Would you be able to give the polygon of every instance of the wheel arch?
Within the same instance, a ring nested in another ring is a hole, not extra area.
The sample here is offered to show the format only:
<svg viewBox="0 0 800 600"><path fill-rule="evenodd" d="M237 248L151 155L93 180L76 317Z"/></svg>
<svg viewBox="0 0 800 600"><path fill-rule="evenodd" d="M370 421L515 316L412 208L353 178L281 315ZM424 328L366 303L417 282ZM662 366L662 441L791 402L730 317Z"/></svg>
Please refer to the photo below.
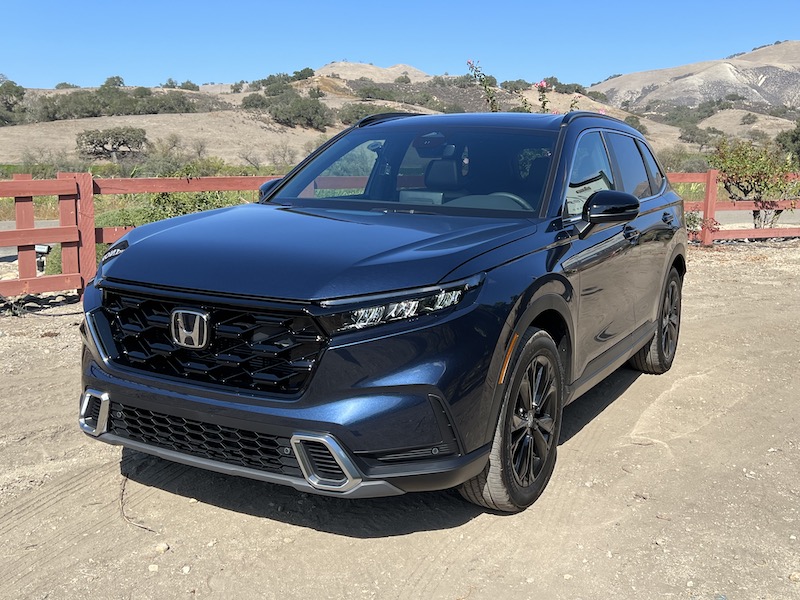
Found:
<svg viewBox="0 0 800 600"><path fill-rule="evenodd" d="M568 300L560 294L553 293L534 297L525 308L512 312L520 315L509 329L509 334L496 350L502 360L503 367L494 390L491 412L492 418L488 421L485 435L491 435L495 431L508 381L507 375L519 350L517 342L521 339L526 331L532 327L546 331L554 340L564 373L564 380L568 386L572 380L573 364L574 325ZM565 403L570 399L565 398Z"/></svg>
<svg viewBox="0 0 800 600"><path fill-rule="evenodd" d="M675 268L682 279L687 271L686 259L684 254L680 251L676 251L672 259L671 263L671 267Z"/></svg>

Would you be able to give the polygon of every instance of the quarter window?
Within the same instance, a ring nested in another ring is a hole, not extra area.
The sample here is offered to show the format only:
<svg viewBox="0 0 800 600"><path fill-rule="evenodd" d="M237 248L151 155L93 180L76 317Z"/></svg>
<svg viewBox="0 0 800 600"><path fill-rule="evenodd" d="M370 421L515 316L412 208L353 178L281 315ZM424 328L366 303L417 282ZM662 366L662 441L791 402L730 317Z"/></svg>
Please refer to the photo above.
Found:
<svg viewBox="0 0 800 600"><path fill-rule="evenodd" d="M662 186L664 178L653 155L648 147L640 142L636 142L643 156L649 172L650 174L653 191L653 195L659 192Z"/></svg>
<svg viewBox="0 0 800 600"><path fill-rule="evenodd" d="M583 207L587 199L597 191L614 189L613 176L605 146L599 132L590 132L580 139L574 156L565 203L565 217L570 217L582 214Z"/></svg>

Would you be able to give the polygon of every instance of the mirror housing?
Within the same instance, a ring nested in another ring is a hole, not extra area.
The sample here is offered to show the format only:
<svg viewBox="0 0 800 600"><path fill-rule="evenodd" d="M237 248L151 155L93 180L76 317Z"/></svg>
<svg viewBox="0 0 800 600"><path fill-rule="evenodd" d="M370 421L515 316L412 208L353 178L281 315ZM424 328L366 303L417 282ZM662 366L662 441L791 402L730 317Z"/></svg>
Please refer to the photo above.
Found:
<svg viewBox="0 0 800 600"><path fill-rule="evenodd" d="M266 200L267 197L272 191L282 180L282 178L278 178L276 179L272 179L265 182L259 187L259 191L258 202L260 203Z"/></svg>
<svg viewBox="0 0 800 600"><path fill-rule="evenodd" d="M601 190L591 195L584 205L581 222L578 229L580 239L584 239L595 226L600 224L629 222L638 216L640 205L638 198L628 193L615 190Z"/></svg>

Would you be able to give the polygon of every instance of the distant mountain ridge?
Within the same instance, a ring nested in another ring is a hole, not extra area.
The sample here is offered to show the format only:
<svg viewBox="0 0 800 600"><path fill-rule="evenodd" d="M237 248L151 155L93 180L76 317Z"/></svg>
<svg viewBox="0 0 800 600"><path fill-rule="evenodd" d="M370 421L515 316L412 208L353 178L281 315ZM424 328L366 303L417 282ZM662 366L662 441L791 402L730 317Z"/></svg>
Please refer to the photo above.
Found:
<svg viewBox="0 0 800 600"><path fill-rule="evenodd" d="M639 109L661 104L694 107L705 101L712 101L735 95L754 105L800 107L800 41L786 41L721 60L708 61L670 68L620 75L594 85L589 90L604 93L611 105Z"/></svg>
<svg viewBox="0 0 800 600"><path fill-rule="evenodd" d="M174 92L204 107L196 112L113 115L14 124L0 128L0 166L34 161L45 162L53 157L77 158L76 137L85 130L130 127L145 129L149 141L172 137L232 164L290 164L327 138L348 126L339 111L356 108L355 114L384 111L431 112L454 108L469 111L487 110L483 90L465 74L432 76L412 66L400 64L385 68L369 64L341 61L322 66L310 77L290 84L301 97L315 97L337 117L324 133L315 129L280 125L267 110L242 108L245 97L265 93L256 89L233 90L231 84L202 84L199 91L154 88L149 91L155 97ZM658 152L678 148L696 151L699 144L684 136L686 124L747 139L772 139L780 132L792 129L800 115L800 40L777 44L720 60L617 76L589 88L606 94L608 104L600 97L547 92L548 110L564 113L574 108L600 112L624 120L634 118ZM94 92L97 88L28 90L27 103L41 97ZM521 96L499 88L496 92L504 111L521 107ZM538 91L532 87L520 93L534 112L540 110ZM685 109L710 100L718 101L708 110ZM717 102L735 94L736 101ZM125 87L130 94L135 88Z"/></svg>

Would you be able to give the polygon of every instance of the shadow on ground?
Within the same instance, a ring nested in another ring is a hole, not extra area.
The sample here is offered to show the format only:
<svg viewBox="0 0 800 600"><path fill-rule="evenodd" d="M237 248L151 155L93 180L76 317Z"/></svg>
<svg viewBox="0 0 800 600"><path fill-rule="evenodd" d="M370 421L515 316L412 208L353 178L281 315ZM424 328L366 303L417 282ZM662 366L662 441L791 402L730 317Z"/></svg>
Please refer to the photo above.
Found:
<svg viewBox="0 0 800 600"><path fill-rule="evenodd" d="M625 393L643 373L623 367L613 373L581 397L565 407L559 444L563 444L579 433L583 428L599 415L616 400Z"/></svg>
<svg viewBox="0 0 800 600"><path fill-rule="evenodd" d="M211 472L175 463L124 448L120 468L122 475L137 483L228 510L348 537L371 538L405 535L419 531L448 529L460 526L486 511L465 501L454 490L410 494L387 498L348 500L308 494L287 487ZM627 390L640 374L626 369L620 369L594 389L565 409L560 444L569 440Z"/></svg>
<svg viewBox="0 0 800 600"><path fill-rule="evenodd" d="M460 526L483 513L482 509L466 502L454 491L420 493L384 498L351 500L321 496L300 492L288 487L220 474L171 462L132 450L124 449L120 469L121 474L142 485L155 487L171 493L228 510L348 537L363 538L375 538L405 535L419 531L448 529Z"/></svg>
<svg viewBox="0 0 800 600"><path fill-rule="evenodd" d="M53 315L45 314L38 314L47 309L59 307L67 305L75 305L76 311L74 314L82 314L80 303L80 298L77 293L52 293L36 295L28 295L12 298L6 298L0 294L0 315L17 316L21 316L29 314L34 314L38 316L50 316L55 317L62 316L66 313L62 312Z"/></svg>

